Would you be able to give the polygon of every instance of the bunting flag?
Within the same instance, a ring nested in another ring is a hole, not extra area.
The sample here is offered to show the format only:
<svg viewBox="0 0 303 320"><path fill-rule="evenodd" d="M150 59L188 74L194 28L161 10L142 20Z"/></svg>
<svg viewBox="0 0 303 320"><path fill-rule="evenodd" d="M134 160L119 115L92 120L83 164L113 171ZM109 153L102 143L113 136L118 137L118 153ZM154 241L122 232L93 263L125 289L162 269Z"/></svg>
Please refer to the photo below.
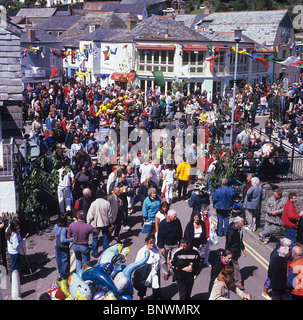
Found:
<svg viewBox="0 0 303 320"><path fill-rule="evenodd" d="M93 53L93 57L96 58L98 53L99 52L95 51Z"/></svg>
<svg viewBox="0 0 303 320"><path fill-rule="evenodd" d="M220 54L218 54L213 57L206 59L206 61L213 61L219 58L220 56Z"/></svg>
<svg viewBox="0 0 303 320"><path fill-rule="evenodd" d="M261 63L266 67L269 68L269 64L268 63L265 59L266 58L264 58L257 56L254 58Z"/></svg>
<svg viewBox="0 0 303 320"><path fill-rule="evenodd" d="M51 72L50 79L58 76L57 71L62 70L59 68L53 67L51 70Z"/></svg>
<svg viewBox="0 0 303 320"><path fill-rule="evenodd" d="M103 80L104 80L110 76L110 74L99 74L100 78Z"/></svg>
<svg viewBox="0 0 303 320"><path fill-rule="evenodd" d="M81 80L83 77L88 77L88 73L84 72L76 72Z"/></svg>
<svg viewBox="0 0 303 320"><path fill-rule="evenodd" d="M292 64L297 62L301 60L300 57L291 56L289 57L285 60L280 62L276 62L279 63L285 66L291 66Z"/></svg>
<svg viewBox="0 0 303 320"><path fill-rule="evenodd" d="M110 53L114 55L116 55L117 51L117 48L113 49L115 50L110 50Z"/></svg>
<svg viewBox="0 0 303 320"><path fill-rule="evenodd" d="M109 46L105 47L107 48L104 52L103 50L104 58L105 61L110 59L110 50Z"/></svg>
<svg viewBox="0 0 303 320"><path fill-rule="evenodd" d="M152 72L154 76L156 84L160 86L164 86L165 84L165 80L163 74L164 73L160 70L156 70L158 71L154 71Z"/></svg>
<svg viewBox="0 0 303 320"><path fill-rule="evenodd" d="M135 72L130 72L132 73L125 73L123 76L128 79L128 83L131 84L136 74ZM165 81L163 77L164 83L165 86ZM163 76L163 73L162 74Z"/></svg>
<svg viewBox="0 0 303 320"><path fill-rule="evenodd" d="M235 47L236 46L232 46L232 50L237 53L242 54L250 55L249 54L245 49L244 49L240 51L239 50L237 51Z"/></svg>
<svg viewBox="0 0 303 320"><path fill-rule="evenodd" d="M289 64L292 65L299 66L299 65L303 64L303 60L302 60Z"/></svg>
<svg viewBox="0 0 303 320"><path fill-rule="evenodd" d="M277 62L282 62L286 60L287 59L281 58L267 58L266 61Z"/></svg>

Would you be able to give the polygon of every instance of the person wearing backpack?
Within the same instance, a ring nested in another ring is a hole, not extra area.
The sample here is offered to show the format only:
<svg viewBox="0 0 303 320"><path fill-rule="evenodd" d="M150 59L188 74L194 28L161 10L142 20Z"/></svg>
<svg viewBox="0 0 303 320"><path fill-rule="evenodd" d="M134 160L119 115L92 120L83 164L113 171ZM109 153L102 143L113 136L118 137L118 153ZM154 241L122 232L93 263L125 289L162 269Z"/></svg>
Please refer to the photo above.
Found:
<svg viewBox="0 0 303 320"><path fill-rule="evenodd" d="M54 228L55 234L55 253L57 265L60 277L60 278L65 279L67 279L69 275L70 271L70 254L69 245L72 241L73 243L73 238L67 238L67 216L65 215L59 215L56 224Z"/></svg>

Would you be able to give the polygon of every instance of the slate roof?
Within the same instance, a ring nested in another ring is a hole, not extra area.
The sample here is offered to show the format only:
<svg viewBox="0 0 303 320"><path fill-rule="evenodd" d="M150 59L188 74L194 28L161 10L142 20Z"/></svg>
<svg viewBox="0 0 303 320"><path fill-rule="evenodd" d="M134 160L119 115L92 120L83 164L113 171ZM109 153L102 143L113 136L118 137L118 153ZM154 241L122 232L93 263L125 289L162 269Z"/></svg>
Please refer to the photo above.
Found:
<svg viewBox="0 0 303 320"><path fill-rule="evenodd" d="M198 30L200 29L196 30L196 31L206 37L210 40L212 41L223 42L230 42L234 44L235 40L234 39L234 32L232 31L216 31L212 32L212 33L207 30ZM243 34L242 37L241 43L250 43L254 44L255 42L254 40L248 37Z"/></svg>
<svg viewBox="0 0 303 320"><path fill-rule="evenodd" d="M184 25L193 30L195 29L195 24L204 18L208 16L207 15L201 14L178 14L175 16L175 20L179 22L183 22L184 24Z"/></svg>
<svg viewBox="0 0 303 320"><path fill-rule="evenodd" d="M61 40L60 40L55 37L51 35L47 32L43 30L39 29L35 29L35 41L30 41L30 40L28 36L27 30L23 30L21 36L21 40L20 38L21 43L32 43L36 44L43 43L61 43Z"/></svg>
<svg viewBox="0 0 303 320"><path fill-rule="evenodd" d="M155 15L150 17L145 20L140 22L134 27L130 30L126 30L115 36L110 40L116 42L129 42L133 40L133 39L138 40L177 41L208 41L208 39L187 27L182 23L180 23L169 17L157 16ZM164 36L168 33L168 37Z"/></svg>
<svg viewBox="0 0 303 320"><path fill-rule="evenodd" d="M206 29L211 28L215 31L232 31L238 26L246 30L242 32L245 35L264 46L272 46L274 43L279 25L283 18L288 14L288 10L272 10L268 11L252 11L212 13L202 20L202 23L199 24L199 29Z"/></svg>
<svg viewBox="0 0 303 320"><path fill-rule="evenodd" d="M100 41L105 40L111 38L115 36L121 32L123 32L125 28L124 29L120 29L102 28L98 28L98 29L92 32L86 37L81 40L92 41Z"/></svg>
<svg viewBox="0 0 303 320"><path fill-rule="evenodd" d="M123 0L119 3L122 4L131 4L136 5L143 4L147 5L147 4L149 5L159 3L166 2L162 0Z"/></svg>
<svg viewBox="0 0 303 320"><path fill-rule="evenodd" d="M15 15L17 16L21 16L31 18L47 18L54 15L57 9L58 8L23 8L19 10L19 12Z"/></svg>
<svg viewBox="0 0 303 320"><path fill-rule="evenodd" d="M63 43L64 47L71 47L75 48L79 46L79 41L86 39L90 32L89 25L99 25L101 29L121 29L126 28L126 22L120 17L125 16L111 12L107 13L96 12L98 13L89 13L84 16L77 22L60 36L58 37Z"/></svg>
<svg viewBox="0 0 303 320"><path fill-rule="evenodd" d="M68 29L76 23L83 17L81 16L65 16L63 17L59 15L55 15L48 18L36 24L34 28L39 29L50 31L64 31Z"/></svg>
<svg viewBox="0 0 303 320"><path fill-rule="evenodd" d="M103 12L110 12L121 13L125 13L142 14L144 10L145 6L145 4L143 3L129 4L110 4L104 3L100 11Z"/></svg>

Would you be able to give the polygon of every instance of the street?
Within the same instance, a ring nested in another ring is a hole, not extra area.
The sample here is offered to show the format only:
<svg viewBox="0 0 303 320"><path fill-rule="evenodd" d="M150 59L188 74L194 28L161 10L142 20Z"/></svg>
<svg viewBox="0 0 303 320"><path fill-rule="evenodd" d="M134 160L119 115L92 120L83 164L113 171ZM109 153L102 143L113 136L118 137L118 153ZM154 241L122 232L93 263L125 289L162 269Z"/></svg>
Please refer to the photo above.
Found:
<svg viewBox="0 0 303 320"><path fill-rule="evenodd" d="M29 239L25 245L27 255L33 274L30 273L26 263L23 264L21 282L22 300L38 300L40 295L46 291L53 282L57 280L58 276L54 251L54 236L52 227L47 230L42 236L33 236L36 240ZM239 261L242 275L244 282L245 290L251 294L254 300L263 300L261 295L263 287L264 281L266 279L270 250L264 246L251 239L245 229L244 234L244 240L247 253L246 257L242 256ZM138 250L143 246L146 235L141 233L141 228L142 214L140 210L140 204L137 204L135 212L130 217L131 231L121 231L121 239L125 247L129 247L130 251L126 258L126 265L134 262ZM193 300L208 300L208 288L211 268L205 267L197 277L193 288L192 295ZM171 208L176 210L184 231L186 225L189 219L191 213L191 209L186 201L179 201L172 204ZM163 299L168 300L179 300L179 295L177 291L177 287L170 277L168 281L164 281L161 273L161 284ZM209 260L211 264L225 246L225 237L219 237L219 243L211 248ZM75 258L71 249L71 271L75 270ZM152 292L149 288L145 299L150 301ZM210 210L216 223L216 215L210 204ZM231 300L240 300L238 296L232 293ZM92 266L95 266L97 259L91 258ZM40 261L40 264L31 265L31 261L36 261ZM139 300L135 290L133 300ZM116 243L112 240L111 244Z"/></svg>
<svg viewBox="0 0 303 320"><path fill-rule="evenodd" d="M42 235L34 235L27 240L24 246L26 256L22 254L23 262L21 272L21 291L23 300L38 300L41 294L47 291L51 284L59 277L57 269L54 244L55 238L53 229L55 222L53 219L50 227L44 231ZM261 295L263 289L263 285L267 275L267 270L270 253L275 244L270 243L266 246L262 245L254 238L250 237L246 230L244 232L244 240L247 253L246 257L242 256L239 260L239 263L245 288L252 296L254 300L265 300ZM141 233L142 221L141 204L136 205L134 212L130 217L130 222L131 230L126 232L121 229L121 239L126 247L129 247L130 251L126 259L126 265L135 261L137 251L144 246L144 240L146 235ZM193 288L192 295L193 300L208 300L208 288L211 268L205 267L197 277ZM184 231L185 227L188 222L191 213L191 209L186 201L174 201L171 207L176 210ZM177 291L177 287L170 277L168 281L164 281L161 273L161 285L163 298L167 300L179 300L179 296ZM225 246L225 237L219 237L219 243L215 246L211 247L209 260L211 264ZM263 117L257 117L258 127L264 128L264 123L268 116ZM75 271L75 258L71 246L71 271ZM214 218L216 224L216 214L211 204L210 211ZM145 299L151 299L151 289L148 289ZM232 293L230 297L234 300L240 299L238 296ZM92 266L95 266L97 259L91 257ZM138 300L136 290L132 299ZM100 237L101 245L99 252L102 250L102 236ZM25 126L27 133L29 130L29 126ZM114 240L109 244L115 244Z"/></svg>

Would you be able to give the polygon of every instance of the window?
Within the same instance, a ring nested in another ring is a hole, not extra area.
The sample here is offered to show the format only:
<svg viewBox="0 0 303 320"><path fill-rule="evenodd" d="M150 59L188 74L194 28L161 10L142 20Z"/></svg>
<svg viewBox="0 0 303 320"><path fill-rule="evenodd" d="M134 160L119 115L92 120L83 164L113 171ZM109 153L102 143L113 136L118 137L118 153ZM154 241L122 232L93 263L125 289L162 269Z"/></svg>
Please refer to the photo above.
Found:
<svg viewBox="0 0 303 320"><path fill-rule="evenodd" d="M242 54L238 54L238 60L237 73L244 73L248 72L249 66L249 61L247 55ZM232 52L230 54L230 73L234 73L235 67L235 54L236 53Z"/></svg>
<svg viewBox="0 0 303 320"><path fill-rule="evenodd" d="M205 52L199 51L194 51L188 52L184 51L183 54L183 66L187 66L188 64L188 69L190 74L194 74L199 73L199 74L203 73L203 63L205 59Z"/></svg>
<svg viewBox="0 0 303 320"><path fill-rule="evenodd" d="M164 73L173 73L174 69L173 65L174 57L174 50L166 50L138 49L137 56L137 60L138 70L142 72L151 72L160 70Z"/></svg>

